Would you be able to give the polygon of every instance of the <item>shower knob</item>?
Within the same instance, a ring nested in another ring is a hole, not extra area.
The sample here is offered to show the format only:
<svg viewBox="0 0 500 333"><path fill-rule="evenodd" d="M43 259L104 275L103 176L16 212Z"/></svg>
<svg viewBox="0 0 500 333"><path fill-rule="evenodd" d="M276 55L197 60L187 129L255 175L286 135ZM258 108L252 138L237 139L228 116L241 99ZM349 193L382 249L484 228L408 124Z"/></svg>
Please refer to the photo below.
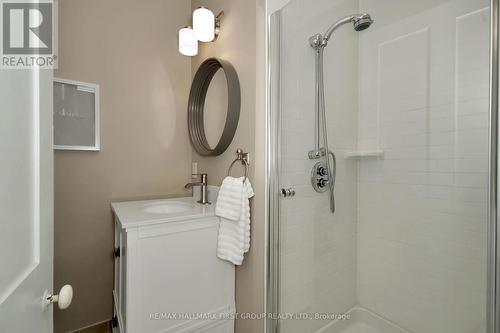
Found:
<svg viewBox="0 0 500 333"><path fill-rule="evenodd" d="M328 180L323 178L319 179L318 180L318 186L319 188L323 188L328 185Z"/></svg>
<svg viewBox="0 0 500 333"><path fill-rule="evenodd" d="M328 175L328 171L327 171L326 167L320 166L317 170L318 177L319 176L326 176Z"/></svg>

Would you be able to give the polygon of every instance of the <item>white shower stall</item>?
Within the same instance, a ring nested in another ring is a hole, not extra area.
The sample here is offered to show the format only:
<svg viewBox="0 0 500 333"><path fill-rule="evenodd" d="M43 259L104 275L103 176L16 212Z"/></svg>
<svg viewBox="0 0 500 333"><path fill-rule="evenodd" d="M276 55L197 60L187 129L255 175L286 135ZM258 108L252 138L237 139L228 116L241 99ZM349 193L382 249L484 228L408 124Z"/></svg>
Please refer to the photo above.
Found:
<svg viewBox="0 0 500 333"><path fill-rule="evenodd" d="M489 110L490 0L290 0L270 16L271 88L271 158L274 164L275 188L295 189L295 196L280 197L271 202L271 246L275 247L273 263L274 305L282 318L270 322L270 332L291 333L402 333L487 333ZM308 158L308 152L314 148L315 108L315 56L308 37L323 32L338 19L355 13L369 13L374 21L368 30L356 32L351 26L340 28L333 33L324 52L324 76L329 148L336 155L335 214L329 210L329 192L317 193L311 185L311 171L317 160Z"/></svg>

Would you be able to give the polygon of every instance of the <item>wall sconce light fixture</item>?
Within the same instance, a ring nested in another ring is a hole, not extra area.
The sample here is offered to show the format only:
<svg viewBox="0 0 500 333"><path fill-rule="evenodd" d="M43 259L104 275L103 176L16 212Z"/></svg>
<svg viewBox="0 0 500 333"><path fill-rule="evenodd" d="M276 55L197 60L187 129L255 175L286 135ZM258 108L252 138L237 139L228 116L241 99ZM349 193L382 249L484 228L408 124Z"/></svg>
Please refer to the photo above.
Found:
<svg viewBox="0 0 500 333"><path fill-rule="evenodd" d="M189 56L195 56L198 52L198 41L193 30L189 25L179 30L179 52L184 55Z"/></svg>
<svg viewBox="0 0 500 333"><path fill-rule="evenodd" d="M204 7L198 7L193 13L192 19L193 23L193 28L190 27L186 27L179 30L179 52L184 55L189 56L195 56L198 52L198 41L203 42L210 42L216 40L220 29L220 18L224 13L222 10L216 17L212 11Z"/></svg>

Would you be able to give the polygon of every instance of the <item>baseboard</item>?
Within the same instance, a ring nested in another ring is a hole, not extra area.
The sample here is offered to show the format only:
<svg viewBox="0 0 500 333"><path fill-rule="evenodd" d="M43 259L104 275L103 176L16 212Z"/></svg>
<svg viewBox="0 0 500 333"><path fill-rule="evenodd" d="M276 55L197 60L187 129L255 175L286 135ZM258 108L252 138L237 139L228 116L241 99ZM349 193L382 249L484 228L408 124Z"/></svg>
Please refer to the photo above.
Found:
<svg viewBox="0 0 500 333"><path fill-rule="evenodd" d="M109 319L86 326L73 331L70 333L100 333L111 332L111 320ZM105 329L108 328L107 330Z"/></svg>

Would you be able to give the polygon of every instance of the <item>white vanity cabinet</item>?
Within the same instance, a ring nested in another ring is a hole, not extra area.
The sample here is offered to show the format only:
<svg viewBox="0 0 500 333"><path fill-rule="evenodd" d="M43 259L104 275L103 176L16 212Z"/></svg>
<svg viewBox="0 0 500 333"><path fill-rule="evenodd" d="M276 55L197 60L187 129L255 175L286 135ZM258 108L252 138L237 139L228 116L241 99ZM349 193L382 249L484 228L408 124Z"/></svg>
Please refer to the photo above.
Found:
<svg viewBox="0 0 500 333"><path fill-rule="evenodd" d="M115 222L115 277L113 294L114 300L115 321L121 333L199 332L230 333L234 332L234 267L231 263L217 259L216 250L219 219L214 214L214 205L204 206L198 204L190 198L164 200L112 203Z"/></svg>

